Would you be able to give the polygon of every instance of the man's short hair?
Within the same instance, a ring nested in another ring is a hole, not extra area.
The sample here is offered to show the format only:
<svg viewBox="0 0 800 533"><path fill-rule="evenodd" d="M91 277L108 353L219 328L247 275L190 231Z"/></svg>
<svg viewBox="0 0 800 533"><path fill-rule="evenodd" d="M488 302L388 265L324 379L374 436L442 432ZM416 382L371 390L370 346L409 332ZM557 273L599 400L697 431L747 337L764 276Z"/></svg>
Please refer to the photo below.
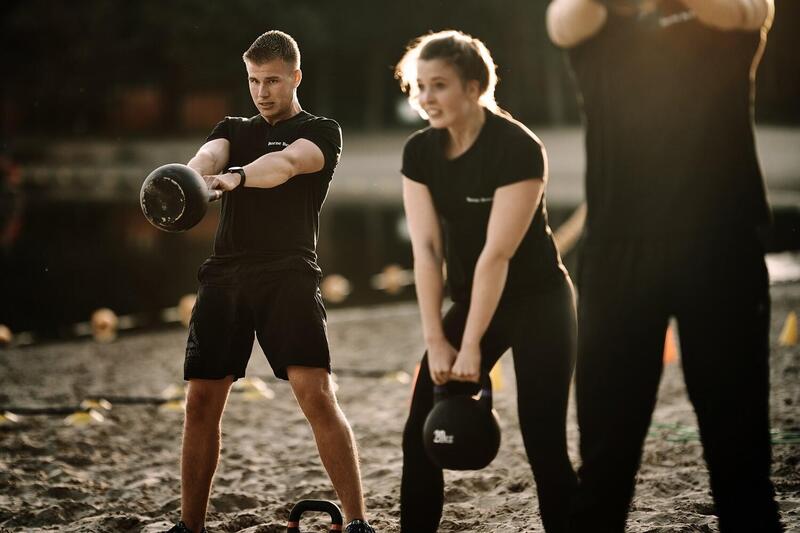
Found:
<svg viewBox="0 0 800 533"><path fill-rule="evenodd" d="M243 59L255 64L261 64L279 58L289 65L296 69L300 68L300 52L297 43L290 35L278 30L271 30L259 36L243 54Z"/></svg>

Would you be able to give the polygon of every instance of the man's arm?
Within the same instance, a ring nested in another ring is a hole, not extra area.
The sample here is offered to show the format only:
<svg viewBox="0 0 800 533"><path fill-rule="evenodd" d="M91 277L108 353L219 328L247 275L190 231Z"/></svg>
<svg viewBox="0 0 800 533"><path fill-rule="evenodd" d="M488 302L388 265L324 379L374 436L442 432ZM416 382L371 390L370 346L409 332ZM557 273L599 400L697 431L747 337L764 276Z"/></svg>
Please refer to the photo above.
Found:
<svg viewBox="0 0 800 533"><path fill-rule="evenodd" d="M547 8L546 19L547 30L552 42L558 46L568 48L575 46L596 34L604 26L607 16L607 9L599 3L592 0L553 0Z"/></svg>
<svg viewBox="0 0 800 533"><path fill-rule="evenodd" d="M302 138L295 141L283 150L266 154L243 167L246 175L245 187L268 188L276 187L286 182L294 176L318 172L324 167L325 160L321 149L313 142ZM226 190L232 190L239 186L242 177L237 173L227 173L215 176L210 188Z"/></svg>
<svg viewBox="0 0 800 533"><path fill-rule="evenodd" d="M698 20L704 24L726 30L758 30L766 23L771 23L774 7L774 0L681 0L696 16Z"/></svg>
<svg viewBox="0 0 800 533"><path fill-rule="evenodd" d="M186 164L203 176L213 175L217 174L226 168L229 158L230 143L227 139L219 138L207 142L200 148L196 155Z"/></svg>

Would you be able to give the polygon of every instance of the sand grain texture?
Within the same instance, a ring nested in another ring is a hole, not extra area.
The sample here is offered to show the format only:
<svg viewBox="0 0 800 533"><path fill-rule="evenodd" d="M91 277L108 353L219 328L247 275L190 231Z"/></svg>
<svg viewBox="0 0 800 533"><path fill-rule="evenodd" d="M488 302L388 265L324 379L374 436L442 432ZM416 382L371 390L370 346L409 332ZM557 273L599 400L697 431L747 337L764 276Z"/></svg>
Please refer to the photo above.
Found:
<svg viewBox="0 0 800 533"><path fill-rule="evenodd" d="M179 515L179 460L182 413L151 406L117 404L106 415L106 423L77 428L65 426L62 416L30 416L0 427L0 532L156 532L165 530ZM247 374L263 378L275 393L275 399L247 400L244 394L231 394L223 425L224 448L211 499L207 524L211 532L277 533L285 531L285 521L292 504L302 498L336 499L317 456L312 434L299 411L287 383L276 382L257 347ZM89 395L158 396L168 385L181 383L185 330L171 330L122 336L116 343L101 345L84 340L0 351L0 406L75 405ZM685 395L680 365L672 364L665 369L652 431L648 437L628 528L635 533L718 532L699 443L691 437L696 421ZM498 459L483 472L446 473L446 504L440 532L541 532L535 490L518 431L511 359L508 353L503 359L504 388L497 393L495 404L501 418L503 441ZM401 437L411 386L393 377L354 377L343 370L338 378L338 398L353 427L360 447L366 498L373 524L382 532L398 532ZM335 368L403 370L410 374L421 353L420 323L413 303L380 308L332 311L329 329ZM788 312L800 309L800 284L773 287L772 419L775 430L800 432L800 347L777 347L777 336ZM800 531L800 444L774 446L773 478L788 531ZM572 405L568 425L571 456L577 466L577 428ZM322 531L322 520L304 519L303 531Z"/></svg>

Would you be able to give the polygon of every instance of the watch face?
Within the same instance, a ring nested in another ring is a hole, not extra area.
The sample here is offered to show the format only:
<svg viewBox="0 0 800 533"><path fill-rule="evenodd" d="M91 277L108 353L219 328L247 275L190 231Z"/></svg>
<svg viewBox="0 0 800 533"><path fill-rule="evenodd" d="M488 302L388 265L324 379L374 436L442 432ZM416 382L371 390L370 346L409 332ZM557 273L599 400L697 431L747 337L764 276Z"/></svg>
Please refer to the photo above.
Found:
<svg viewBox="0 0 800 533"><path fill-rule="evenodd" d="M241 179L240 180L239 186L243 186L246 180L246 175L244 170L243 167L231 167L227 169L228 174L229 173L235 173L239 174Z"/></svg>

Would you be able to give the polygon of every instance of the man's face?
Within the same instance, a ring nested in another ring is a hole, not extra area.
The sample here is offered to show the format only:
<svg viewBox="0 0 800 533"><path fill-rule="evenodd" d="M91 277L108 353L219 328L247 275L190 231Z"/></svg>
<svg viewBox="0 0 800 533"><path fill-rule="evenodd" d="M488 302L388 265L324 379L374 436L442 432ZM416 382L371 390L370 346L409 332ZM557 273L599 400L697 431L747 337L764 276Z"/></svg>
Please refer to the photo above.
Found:
<svg viewBox="0 0 800 533"><path fill-rule="evenodd" d="M250 93L253 101L262 117L271 123L289 118L292 114L292 103L294 99L296 89L300 82L301 74L299 69L295 69L279 58L267 62L255 63L245 60Z"/></svg>

